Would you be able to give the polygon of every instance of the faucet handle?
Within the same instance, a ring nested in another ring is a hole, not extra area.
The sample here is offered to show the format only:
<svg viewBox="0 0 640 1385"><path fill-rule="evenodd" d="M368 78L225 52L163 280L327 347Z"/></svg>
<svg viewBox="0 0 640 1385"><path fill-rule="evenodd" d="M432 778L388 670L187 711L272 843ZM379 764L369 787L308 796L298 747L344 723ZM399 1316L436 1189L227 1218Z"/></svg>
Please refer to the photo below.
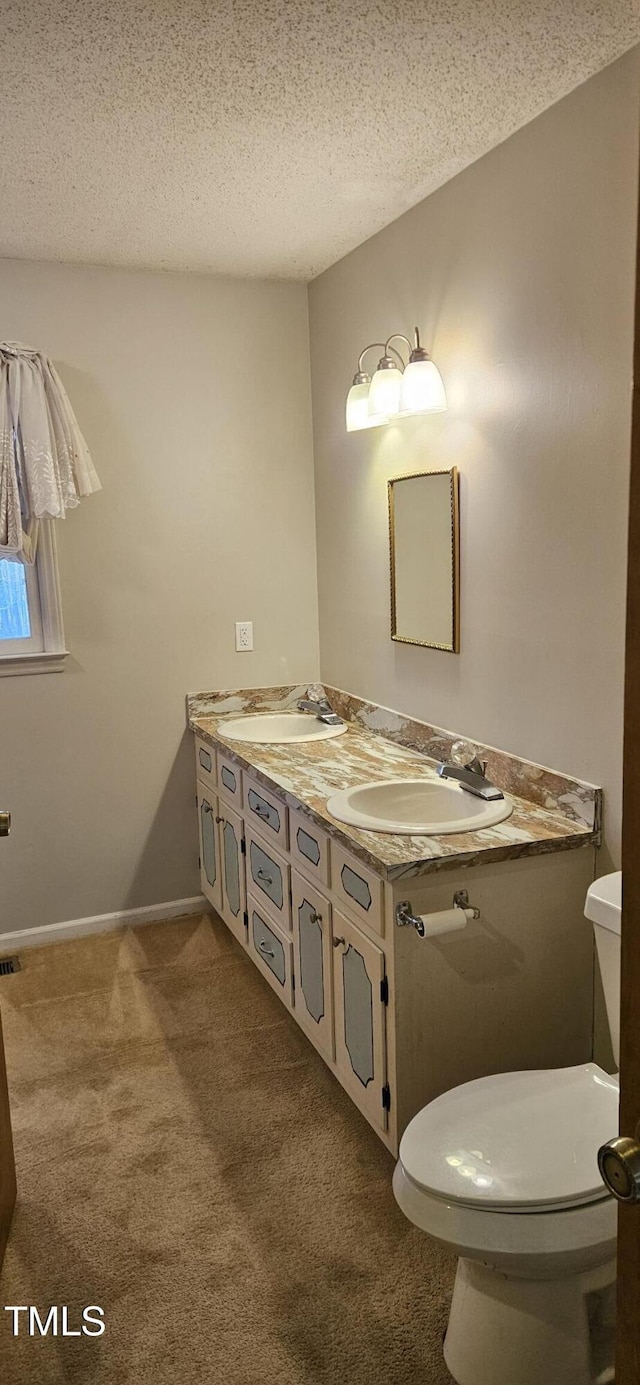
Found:
<svg viewBox="0 0 640 1385"><path fill-rule="evenodd" d="M463 739L459 739L453 743L450 753L451 762L461 767L465 767L476 758L477 753L475 748L470 742Z"/></svg>
<svg viewBox="0 0 640 1385"><path fill-rule="evenodd" d="M319 703L325 699L325 691L322 685L318 684L312 684L308 686L306 696L310 700Z"/></svg>
<svg viewBox="0 0 640 1385"><path fill-rule="evenodd" d="M483 775L485 774L488 762L479 760L477 748L470 742L463 739L459 739L451 746L450 758L453 763L463 768L472 768Z"/></svg>

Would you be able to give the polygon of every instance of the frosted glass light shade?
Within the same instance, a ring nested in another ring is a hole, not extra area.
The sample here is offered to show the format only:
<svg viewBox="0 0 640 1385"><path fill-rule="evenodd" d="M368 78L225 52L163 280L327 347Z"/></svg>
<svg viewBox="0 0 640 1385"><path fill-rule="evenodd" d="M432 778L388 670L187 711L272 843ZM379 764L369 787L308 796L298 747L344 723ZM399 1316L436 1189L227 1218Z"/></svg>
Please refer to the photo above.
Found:
<svg viewBox="0 0 640 1385"><path fill-rule="evenodd" d="M446 394L440 373L432 360L420 360L408 363L403 374L399 410L403 414L429 413L447 410Z"/></svg>
<svg viewBox="0 0 640 1385"><path fill-rule="evenodd" d="M400 400L403 376L401 371L396 368L376 370L371 383L369 397L369 413L375 415L384 414L388 419L398 414L400 406Z"/></svg>
<svg viewBox="0 0 640 1385"><path fill-rule="evenodd" d="M369 409L370 381L352 385L347 396L346 409L346 431L356 431L366 428L375 427L388 421L385 415L372 415Z"/></svg>

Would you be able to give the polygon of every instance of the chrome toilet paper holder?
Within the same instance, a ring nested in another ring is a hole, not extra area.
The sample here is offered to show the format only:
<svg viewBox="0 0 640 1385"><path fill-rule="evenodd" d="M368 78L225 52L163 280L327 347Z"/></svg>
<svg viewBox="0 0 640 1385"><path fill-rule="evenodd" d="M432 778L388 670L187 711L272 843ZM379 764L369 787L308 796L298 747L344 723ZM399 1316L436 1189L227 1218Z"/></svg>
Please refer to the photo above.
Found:
<svg viewBox="0 0 640 1385"><path fill-rule="evenodd" d="M395 912L395 920L398 927L412 926L420 937L437 936L439 932L455 931L466 926L467 922L480 917L480 909L470 904L467 889L460 889L453 894L453 909L458 910L465 916L459 920L452 920L451 910L444 910L424 915L414 915L410 901L402 901L397 904ZM437 926L440 917L441 927Z"/></svg>

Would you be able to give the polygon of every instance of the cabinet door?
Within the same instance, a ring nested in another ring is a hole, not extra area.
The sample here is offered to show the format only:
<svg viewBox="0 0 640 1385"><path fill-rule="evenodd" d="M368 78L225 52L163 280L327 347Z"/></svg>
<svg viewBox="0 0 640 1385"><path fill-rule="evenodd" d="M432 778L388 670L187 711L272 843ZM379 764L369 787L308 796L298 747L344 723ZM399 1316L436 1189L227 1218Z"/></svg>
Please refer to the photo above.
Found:
<svg viewBox="0 0 640 1385"><path fill-rule="evenodd" d="M296 991L295 1016L318 1049L332 1061L334 1056L331 928L331 909L328 901L294 870L292 874L292 889L294 944L294 967Z"/></svg>
<svg viewBox="0 0 640 1385"><path fill-rule="evenodd" d="M220 829L222 880L222 896L221 913L225 921L238 940L246 945L247 939L247 931L245 918L246 896L243 849L243 821L220 800Z"/></svg>
<svg viewBox="0 0 640 1385"><path fill-rule="evenodd" d="M222 908L222 885L220 865L218 810L218 801L207 786L198 781L197 793L200 858L200 875L202 892L219 914Z"/></svg>
<svg viewBox="0 0 640 1385"><path fill-rule="evenodd" d="M333 964L335 1020L336 1063L339 1076L352 1097L372 1122L386 1130L387 1118L385 1007L382 992L385 970L384 953L343 915L334 910L333 923Z"/></svg>

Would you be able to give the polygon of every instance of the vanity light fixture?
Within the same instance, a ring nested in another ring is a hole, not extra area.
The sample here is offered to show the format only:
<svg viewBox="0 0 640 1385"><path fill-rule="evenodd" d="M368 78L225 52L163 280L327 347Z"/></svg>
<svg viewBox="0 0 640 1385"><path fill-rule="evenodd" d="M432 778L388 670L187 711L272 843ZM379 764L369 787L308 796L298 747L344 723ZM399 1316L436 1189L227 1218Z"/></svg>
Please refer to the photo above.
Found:
<svg viewBox="0 0 640 1385"><path fill-rule="evenodd" d="M389 419L396 417L400 411L400 403L404 364L399 353L389 346L390 337L385 344L384 353L379 362L371 383L369 398L369 411L373 414L383 414ZM395 360L388 352L394 352Z"/></svg>
<svg viewBox="0 0 640 1385"><path fill-rule="evenodd" d="M373 343L364 348L360 356L357 371L347 398L346 415L347 432L377 426L402 416L443 411L447 408L446 394L440 372L420 342L419 332L416 326L414 345L401 333L393 333L385 343ZM368 351L381 346L384 350L372 379L363 369L363 358ZM409 357L406 367L400 354L390 343L397 339L404 341L408 349Z"/></svg>
<svg viewBox="0 0 640 1385"><path fill-rule="evenodd" d="M446 395L443 382L438 368L421 345L418 328L414 327L415 345L410 350L409 361L403 372L400 406L400 414L415 414L445 411L447 407Z"/></svg>
<svg viewBox="0 0 640 1385"><path fill-rule="evenodd" d="M385 348L384 343L372 343L363 349L358 360L358 369L355 375L347 397L346 408L346 431L355 431L376 426L388 422L387 414L381 413L378 417L370 408L370 398L371 376L362 370L364 357L368 351L380 347Z"/></svg>

